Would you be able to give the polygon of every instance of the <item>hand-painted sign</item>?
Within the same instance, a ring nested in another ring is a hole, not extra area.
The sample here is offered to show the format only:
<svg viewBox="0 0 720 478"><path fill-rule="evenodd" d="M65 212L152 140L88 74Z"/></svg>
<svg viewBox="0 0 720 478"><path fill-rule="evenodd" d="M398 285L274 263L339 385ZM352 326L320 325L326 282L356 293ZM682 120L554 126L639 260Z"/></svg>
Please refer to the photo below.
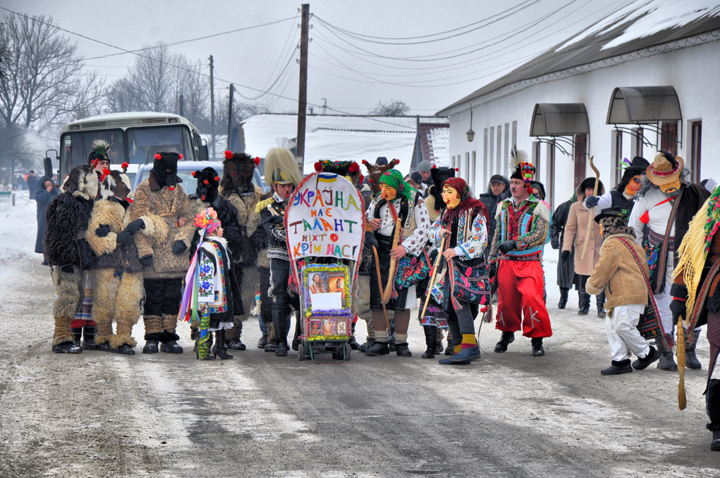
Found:
<svg viewBox="0 0 720 478"><path fill-rule="evenodd" d="M286 226L288 245L291 257L295 260L310 256L324 256L357 261L361 253L361 246L364 233L363 218L364 214L362 198L352 183L343 177L332 173L315 173L304 180L295 191L286 210Z"/></svg>

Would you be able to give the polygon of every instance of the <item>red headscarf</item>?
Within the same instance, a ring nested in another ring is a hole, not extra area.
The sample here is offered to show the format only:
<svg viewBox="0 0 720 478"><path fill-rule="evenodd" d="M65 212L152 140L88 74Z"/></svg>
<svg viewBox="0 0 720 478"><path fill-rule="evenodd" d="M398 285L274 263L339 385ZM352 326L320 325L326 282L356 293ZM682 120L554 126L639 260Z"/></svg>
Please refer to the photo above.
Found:
<svg viewBox="0 0 720 478"><path fill-rule="evenodd" d="M452 177L443 182L443 186L448 185L457 191L460 197L460 202L455 208L451 209L447 207L446 211L443 215L443 222L447 225L451 224L462 212L472 209L471 214L472 216L482 213L487 221L489 220L489 214L485 205L480 201L472 197L468 186L464 179L457 177Z"/></svg>

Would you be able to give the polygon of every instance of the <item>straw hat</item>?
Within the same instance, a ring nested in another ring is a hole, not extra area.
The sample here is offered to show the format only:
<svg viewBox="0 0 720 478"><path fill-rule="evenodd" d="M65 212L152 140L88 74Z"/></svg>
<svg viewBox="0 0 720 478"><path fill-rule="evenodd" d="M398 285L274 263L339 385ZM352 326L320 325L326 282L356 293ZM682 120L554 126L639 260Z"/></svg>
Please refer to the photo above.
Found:
<svg viewBox="0 0 720 478"><path fill-rule="evenodd" d="M660 151L655 157L652 164L647 167L646 172L647 177L650 182L658 186L673 183L678 179L684 167L684 160L680 157L676 157L668 152Z"/></svg>

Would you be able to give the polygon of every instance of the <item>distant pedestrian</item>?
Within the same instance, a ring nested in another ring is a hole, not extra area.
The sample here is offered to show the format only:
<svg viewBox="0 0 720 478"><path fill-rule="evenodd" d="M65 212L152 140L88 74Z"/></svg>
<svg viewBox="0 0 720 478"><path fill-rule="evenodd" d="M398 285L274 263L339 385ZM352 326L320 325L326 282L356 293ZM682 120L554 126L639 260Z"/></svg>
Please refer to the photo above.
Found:
<svg viewBox="0 0 720 478"><path fill-rule="evenodd" d="M589 211L582 203L582 199L571 205L566 225L562 248L562 259L568 259L574 245L575 249L574 265L575 271L579 278L578 285L580 300L580 305L578 315L588 315L590 306L590 296L585 289L585 284L592 272L599 259L599 254L602 241L599 224L591 221L590 232L588 237L588 225L591 220ZM585 178L576 189L576 196L583 199L593 194L596 178ZM598 313L598 317L604 318L604 293L598 295L596 299ZM604 186L600 180L599 189L599 194L604 194ZM588 242L587 249L584 257L581 256L586 241Z"/></svg>
<svg viewBox="0 0 720 478"><path fill-rule="evenodd" d="M431 176L431 172L432 166L429 161L424 160L419 163L417 171L411 174L411 179L415 182L416 186L412 186L417 188L417 190L422 192L423 196L426 197L427 195L428 188L433 185L433 180Z"/></svg>
<svg viewBox="0 0 720 478"><path fill-rule="evenodd" d="M573 243L569 255L560 254L557 267L557 282L560 292L560 299L558 303L558 309L565 309L567 303L569 290L573 287L574 284L579 284L578 279L575 273L574 264L575 247ZM577 201L577 195L574 193L571 199L561 204L553 213L550 227L551 247L556 250L561 250L564 241L565 229L571 205Z"/></svg>
<svg viewBox="0 0 720 478"><path fill-rule="evenodd" d="M52 181L47 177L43 177L40 181L39 186L34 196L37 203L37 235L36 239L35 252L42 254L44 250L44 239L46 227L45 216L45 212L50 201L59 194ZM43 258L43 265L48 265L47 261Z"/></svg>
<svg viewBox="0 0 720 478"><path fill-rule="evenodd" d="M35 175L34 170L30 170L28 175L26 178L27 187L29 192L29 199L35 199L35 195L37 191L38 185L38 179Z"/></svg>
<svg viewBox="0 0 720 478"><path fill-rule="evenodd" d="M486 206L489 215L488 228L488 236L490 240L494 237L496 225L496 213L497 205L502 201L510 197L510 189L509 191L510 182L507 178L499 174L491 176L486 193L480 194L479 199ZM485 256L488 256L490 247L485 248Z"/></svg>

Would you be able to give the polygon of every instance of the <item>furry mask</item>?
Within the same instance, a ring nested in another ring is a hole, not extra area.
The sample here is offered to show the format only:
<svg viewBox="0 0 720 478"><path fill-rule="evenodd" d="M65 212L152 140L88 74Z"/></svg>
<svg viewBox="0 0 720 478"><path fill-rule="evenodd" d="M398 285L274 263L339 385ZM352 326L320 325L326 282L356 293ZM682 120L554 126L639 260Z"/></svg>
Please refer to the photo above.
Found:
<svg viewBox="0 0 720 478"><path fill-rule="evenodd" d="M102 172L99 195L103 199L107 199L114 197L125 199L129 202L133 201L128 197L132 190L129 177L125 173L127 163L122 164L125 168L123 172L106 169Z"/></svg>
<svg viewBox="0 0 720 478"><path fill-rule="evenodd" d="M167 186L170 190L174 190L177 184L183 181L177 175L177 161L182 159L182 154L171 152L170 153L162 152L155 154L152 172L153 176L160 187Z"/></svg>
<svg viewBox="0 0 720 478"><path fill-rule="evenodd" d="M397 165L401 161L398 159L394 159L385 165L377 165L371 164L365 160L361 161L368 171L368 178L372 189L373 195L375 195L380 192L380 185L379 180L380 176Z"/></svg>
<svg viewBox="0 0 720 478"><path fill-rule="evenodd" d="M260 158L253 158L244 153L233 153L230 151L225 151L225 159L223 163L223 176L220 184L225 191L237 190L241 192L245 191L251 185L255 168L260 162Z"/></svg>
<svg viewBox="0 0 720 478"><path fill-rule="evenodd" d="M97 139L92 142L91 146L91 150L88 156L89 162L94 166L97 161L109 161L108 153L111 146L108 142L102 139Z"/></svg>
<svg viewBox="0 0 720 478"><path fill-rule="evenodd" d="M456 169L445 167L434 167L430 170L433 183L433 187L432 194L435 200L434 207L436 211L440 211L446 207L445 203L442 197L442 184L449 178L455 177Z"/></svg>
<svg viewBox="0 0 720 478"><path fill-rule="evenodd" d="M191 174L197 181L196 195L204 202L212 203L218 196L218 190L220 182L220 179L217 172L213 168L207 167L200 171L195 171Z"/></svg>
<svg viewBox="0 0 720 478"><path fill-rule="evenodd" d="M87 200L93 200L97 197L98 191L98 177L91 165L82 165L71 170L62 187L62 191L76 197L81 197Z"/></svg>

